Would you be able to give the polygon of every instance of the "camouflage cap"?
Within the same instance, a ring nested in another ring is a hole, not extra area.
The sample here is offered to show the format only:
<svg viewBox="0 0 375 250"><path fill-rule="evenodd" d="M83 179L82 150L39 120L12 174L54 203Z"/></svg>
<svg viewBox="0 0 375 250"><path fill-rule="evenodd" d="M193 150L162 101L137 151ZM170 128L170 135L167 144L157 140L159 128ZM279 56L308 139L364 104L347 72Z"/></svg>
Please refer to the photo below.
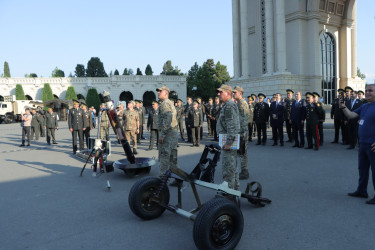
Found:
<svg viewBox="0 0 375 250"><path fill-rule="evenodd" d="M156 91L166 90L169 94L170 90L167 86L164 85L156 89Z"/></svg>
<svg viewBox="0 0 375 250"><path fill-rule="evenodd" d="M223 84L216 90L221 91L232 92L233 90L231 86L224 84Z"/></svg>
<svg viewBox="0 0 375 250"><path fill-rule="evenodd" d="M244 89L242 87L238 86L236 86L233 90L232 92L236 93L234 92L239 92L244 93Z"/></svg>

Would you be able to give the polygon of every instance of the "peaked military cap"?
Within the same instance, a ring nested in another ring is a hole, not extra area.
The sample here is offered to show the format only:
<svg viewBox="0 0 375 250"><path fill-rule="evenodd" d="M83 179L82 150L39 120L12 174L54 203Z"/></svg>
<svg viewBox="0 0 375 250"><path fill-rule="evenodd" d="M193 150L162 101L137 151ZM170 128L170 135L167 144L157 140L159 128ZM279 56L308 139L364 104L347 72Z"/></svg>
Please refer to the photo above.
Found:
<svg viewBox="0 0 375 250"><path fill-rule="evenodd" d="M294 93L294 91L290 89L287 89L286 92L289 93Z"/></svg>
<svg viewBox="0 0 375 250"><path fill-rule="evenodd" d="M160 104L155 100L154 101L153 99L152 104Z"/></svg>
<svg viewBox="0 0 375 250"><path fill-rule="evenodd" d="M360 90L356 93L360 94L358 93L362 93L364 95L365 94L364 91Z"/></svg>
<svg viewBox="0 0 375 250"><path fill-rule="evenodd" d="M196 100L194 100L193 103L198 104L200 103Z"/></svg>
<svg viewBox="0 0 375 250"><path fill-rule="evenodd" d="M72 99L74 105L75 104L79 104L79 101L75 99Z"/></svg>
<svg viewBox="0 0 375 250"><path fill-rule="evenodd" d="M345 88L345 92L349 91L353 91L353 90L350 86L346 86Z"/></svg>
<svg viewBox="0 0 375 250"><path fill-rule="evenodd" d="M308 92L304 95L307 97L313 97L313 94L310 92Z"/></svg>
<svg viewBox="0 0 375 250"><path fill-rule="evenodd" d="M259 93L258 96L259 97L261 97L266 98L266 97L263 93Z"/></svg>
<svg viewBox="0 0 375 250"><path fill-rule="evenodd" d="M345 90L341 88L339 88L338 91L340 93L345 92Z"/></svg>
<svg viewBox="0 0 375 250"><path fill-rule="evenodd" d="M320 97L320 96L317 92L313 92L312 95L315 97Z"/></svg>
<svg viewBox="0 0 375 250"><path fill-rule="evenodd" d="M183 102L182 99L177 99L178 104L179 102L182 103Z"/></svg>

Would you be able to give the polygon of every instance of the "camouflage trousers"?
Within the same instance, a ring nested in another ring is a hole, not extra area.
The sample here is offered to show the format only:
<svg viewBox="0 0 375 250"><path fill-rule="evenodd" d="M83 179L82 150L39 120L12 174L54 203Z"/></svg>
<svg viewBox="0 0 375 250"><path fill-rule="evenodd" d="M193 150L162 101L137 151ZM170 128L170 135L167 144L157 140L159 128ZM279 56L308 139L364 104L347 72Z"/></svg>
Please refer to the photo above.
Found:
<svg viewBox="0 0 375 250"><path fill-rule="evenodd" d="M100 136L101 140L104 140L104 137L106 141L109 141L109 128L105 126L100 126Z"/></svg>
<svg viewBox="0 0 375 250"><path fill-rule="evenodd" d="M230 188L237 190L239 189L239 175L237 167L237 150L224 151L224 149L221 154L222 154L222 170L223 180L227 182L228 182L229 189Z"/></svg>
<svg viewBox="0 0 375 250"><path fill-rule="evenodd" d="M241 172L244 171L248 170L248 155L247 151L248 147L248 134L246 133L243 134L245 135L241 135L240 138L240 149L236 152L238 152L238 156L240 159Z"/></svg>
<svg viewBox="0 0 375 250"><path fill-rule="evenodd" d="M132 141L133 149L137 149L137 136L136 131L132 130L126 130L125 132L125 136L130 146L131 143Z"/></svg>
<svg viewBox="0 0 375 250"><path fill-rule="evenodd" d="M165 172L167 170L170 168L178 168L177 153L178 132L174 129L170 129L164 139L163 143L159 143L158 148L159 159L160 167L160 176L162 176ZM160 138L160 134L159 132L159 136Z"/></svg>

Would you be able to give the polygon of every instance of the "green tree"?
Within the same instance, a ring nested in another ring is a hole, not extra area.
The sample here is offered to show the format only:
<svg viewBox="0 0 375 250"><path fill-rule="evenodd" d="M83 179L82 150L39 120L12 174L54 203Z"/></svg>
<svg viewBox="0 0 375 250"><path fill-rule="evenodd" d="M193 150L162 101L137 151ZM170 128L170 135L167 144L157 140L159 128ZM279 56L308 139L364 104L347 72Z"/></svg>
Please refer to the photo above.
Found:
<svg viewBox="0 0 375 250"><path fill-rule="evenodd" d="M100 106L100 100L99 95L96 89L97 88L90 88L87 93L86 99L86 103L89 107L93 105L96 110L99 110Z"/></svg>
<svg viewBox="0 0 375 250"><path fill-rule="evenodd" d="M151 67L149 63L146 67L145 71L145 75L153 75L153 72Z"/></svg>
<svg viewBox="0 0 375 250"><path fill-rule="evenodd" d="M15 92L16 100L26 100L26 99L23 88L21 84L16 84Z"/></svg>
<svg viewBox="0 0 375 250"><path fill-rule="evenodd" d="M357 76L363 80L366 78L366 75L362 73L361 72L359 68L357 68Z"/></svg>
<svg viewBox="0 0 375 250"><path fill-rule="evenodd" d="M126 67L123 72L123 75L129 75L128 70Z"/></svg>
<svg viewBox="0 0 375 250"><path fill-rule="evenodd" d="M73 86L69 86L67 89L66 95L65 99L68 100L77 99L77 95Z"/></svg>
<svg viewBox="0 0 375 250"><path fill-rule="evenodd" d="M181 73L177 66L175 67L173 67L171 60L168 60L163 66L163 71L159 74L164 75L183 75L183 73Z"/></svg>
<svg viewBox="0 0 375 250"><path fill-rule="evenodd" d="M86 76L89 77L108 77L107 73L105 71L104 66L100 59L97 57L92 57L88 62L86 72Z"/></svg>
<svg viewBox="0 0 375 250"><path fill-rule="evenodd" d="M195 63L188 72L187 79L186 77L187 85L187 95L189 96L193 96L195 94L193 90L194 87L198 87L196 86L197 84L196 79L197 73L199 69L197 62L195 62Z"/></svg>
<svg viewBox="0 0 375 250"><path fill-rule="evenodd" d="M51 87L49 83L45 83L42 91L42 101L44 102L52 100L54 100L54 97ZM47 107L43 108L46 110L47 110Z"/></svg>
<svg viewBox="0 0 375 250"><path fill-rule="evenodd" d="M9 78L11 77L9 66L8 62L6 60L4 63L4 77Z"/></svg>
<svg viewBox="0 0 375 250"><path fill-rule="evenodd" d="M65 75L64 71L63 71L59 69L57 68L59 67L55 67L55 68L52 72L52 74L51 72L52 77L65 77Z"/></svg>
<svg viewBox="0 0 375 250"><path fill-rule="evenodd" d="M140 69L141 68L137 68L137 72L136 75L143 75Z"/></svg>
<svg viewBox="0 0 375 250"><path fill-rule="evenodd" d="M75 69L75 76L78 77L84 77L86 76L86 72L85 67L83 64L77 64L76 68Z"/></svg>
<svg viewBox="0 0 375 250"><path fill-rule="evenodd" d="M29 77L36 78L38 77L36 73L31 73L30 72Z"/></svg>
<svg viewBox="0 0 375 250"><path fill-rule="evenodd" d="M119 75L119 71L116 69L115 68L114 75Z"/></svg>

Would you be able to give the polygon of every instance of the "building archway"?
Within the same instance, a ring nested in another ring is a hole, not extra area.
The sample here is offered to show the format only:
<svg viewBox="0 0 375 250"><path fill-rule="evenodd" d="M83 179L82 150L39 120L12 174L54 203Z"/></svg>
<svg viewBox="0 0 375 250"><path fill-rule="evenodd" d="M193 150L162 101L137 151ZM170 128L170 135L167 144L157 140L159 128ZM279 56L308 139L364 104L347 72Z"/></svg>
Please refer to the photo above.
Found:
<svg viewBox="0 0 375 250"><path fill-rule="evenodd" d="M152 101L156 100L156 96L154 92L152 91L146 91L143 95L143 106L148 110L152 105Z"/></svg>
<svg viewBox="0 0 375 250"><path fill-rule="evenodd" d="M27 101L28 100L33 100L31 96L29 95L25 95Z"/></svg>
<svg viewBox="0 0 375 250"><path fill-rule="evenodd" d="M80 100L82 99L85 100L85 97L81 94L77 94L77 99Z"/></svg>
<svg viewBox="0 0 375 250"><path fill-rule="evenodd" d="M131 92L127 91L124 91L120 94L119 99L121 101L125 101L127 103L132 100L133 100L133 94Z"/></svg>
<svg viewBox="0 0 375 250"><path fill-rule="evenodd" d="M337 80L336 67L337 69L336 56L336 43L334 37L329 33L325 32L320 36L321 54L322 79L322 95L325 104L331 104L333 100L336 96Z"/></svg>
<svg viewBox="0 0 375 250"><path fill-rule="evenodd" d="M4 97L0 95L0 101L4 101Z"/></svg>

